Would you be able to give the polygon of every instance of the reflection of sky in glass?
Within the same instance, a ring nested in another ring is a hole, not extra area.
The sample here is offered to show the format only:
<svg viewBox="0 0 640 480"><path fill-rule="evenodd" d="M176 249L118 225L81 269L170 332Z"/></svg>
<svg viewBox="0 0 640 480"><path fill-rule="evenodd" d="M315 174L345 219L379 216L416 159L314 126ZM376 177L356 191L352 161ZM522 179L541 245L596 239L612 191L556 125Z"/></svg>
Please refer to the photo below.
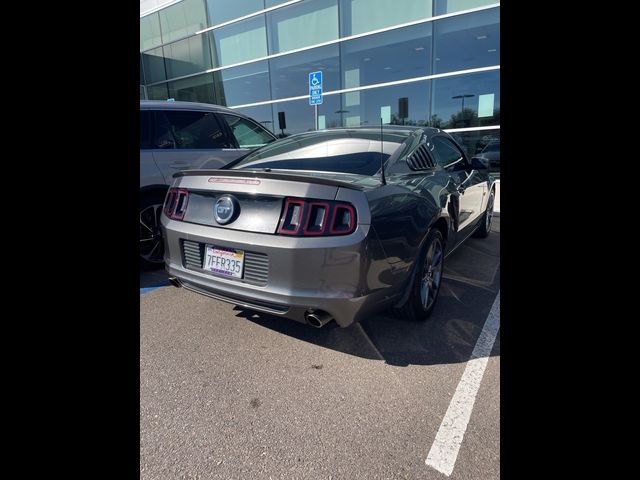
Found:
<svg viewBox="0 0 640 480"><path fill-rule="evenodd" d="M461 113L462 102L462 98L455 99L451 97L462 95L474 95L473 97L464 99L464 103L465 109L472 108L477 114L480 95L489 94L494 94L494 113L500 106L499 70L438 79L433 80L434 86L434 100L433 113L437 114L440 119L444 121L449 121L452 115Z"/></svg>
<svg viewBox="0 0 640 480"><path fill-rule="evenodd" d="M273 104L274 132L280 135L281 131L278 125L278 112L284 111L285 115L287 128L285 130L285 134L290 134L314 130L315 129L314 114L314 107L309 104L307 99ZM323 104L318 105L318 115L325 115L325 122L327 128L335 127L340 125L340 114L335 112L340 111L340 95L323 96Z"/></svg>
<svg viewBox="0 0 640 480"><path fill-rule="evenodd" d="M380 119L390 114L392 121L395 117L397 123L399 111L399 98L408 97L408 119L404 122L420 122L425 123L427 120L429 100L429 81L421 81L407 84L361 91L359 104L344 106L345 125L349 118L357 119L356 124L360 125L380 125Z"/></svg>
<svg viewBox="0 0 640 480"><path fill-rule="evenodd" d="M368 85L427 75L430 74L431 24L427 23L366 37L346 42L342 45L344 88Z"/></svg>
<svg viewBox="0 0 640 480"><path fill-rule="evenodd" d="M434 29L435 33L434 69L436 73L441 73L500 64L500 42L499 9L491 9L489 10L436 21Z"/></svg>
<svg viewBox="0 0 640 480"><path fill-rule="evenodd" d="M273 133L276 133L275 127L273 122L272 105L268 104L269 105L262 105L250 107L245 107L237 109L239 112L243 113L253 119L260 124L269 130Z"/></svg>
<svg viewBox="0 0 640 480"><path fill-rule="evenodd" d="M229 69L225 69L220 71L223 81L224 95L227 105L237 105L270 100L269 83L268 66L267 61L259 62Z"/></svg>
<svg viewBox="0 0 640 480"><path fill-rule="evenodd" d="M212 67L209 45L209 40L207 34L199 35L184 40L173 43L164 47L164 52L167 74L168 79L201 72Z"/></svg>
<svg viewBox="0 0 640 480"><path fill-rule="evenodd" d="M266 35L264 16L260 15L246 20L213 30L213 37L214 65L219 66L229 65L267 56Z"/></svg>
<svg viewBox="0 0 640 480"><path fill-rule="evenodd" d="M269 60L271 71L271 82L274 99L303 95L309 94L309 72L323 71L323 92L340 89L339 70L339 46L333 45L324 47L307 51L275 58Z"/></svg>
<svg viewBox="0 0 640 480"><path fill-rule="evenodd" d="M222 23L226 22L263 9L263 0L206 0L208 9L209 19L209 26L213 26Z"/></svg>

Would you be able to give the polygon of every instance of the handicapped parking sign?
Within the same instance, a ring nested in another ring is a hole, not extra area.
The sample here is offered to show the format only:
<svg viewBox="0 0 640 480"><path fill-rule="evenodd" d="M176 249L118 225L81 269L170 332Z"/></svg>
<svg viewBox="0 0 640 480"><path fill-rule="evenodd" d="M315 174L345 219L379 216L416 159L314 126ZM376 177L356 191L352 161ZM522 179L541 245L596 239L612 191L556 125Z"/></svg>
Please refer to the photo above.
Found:
<svg viewBox="0 0 640 480"><path fill-rule="evenodd" d="M323 103L322 94L322 74L321 70L316 72L311 72L309 75L309 105L318 105Z"/></svg>

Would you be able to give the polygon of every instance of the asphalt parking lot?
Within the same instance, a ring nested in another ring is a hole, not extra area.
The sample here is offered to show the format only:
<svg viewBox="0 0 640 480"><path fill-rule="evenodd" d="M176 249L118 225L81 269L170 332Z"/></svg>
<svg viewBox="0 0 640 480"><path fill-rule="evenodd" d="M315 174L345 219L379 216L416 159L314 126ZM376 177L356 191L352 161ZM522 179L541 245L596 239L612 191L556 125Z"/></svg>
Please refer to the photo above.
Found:
<svg viewBox="0 0 640 480"><path fill-rule="evenodd" d="M320 329L261 314L251 314L230 305L167 285L164 272L141 273L140 322L140 479L499 479L500 447L500 337L487 334L487 325L499 329L499 311L492 307L499 302L500 268L500 221L497 217L488 239L470 239L445 261L445 275L436 310L426 323L412 323L384 312L343 330L332 324Z"/></svg>

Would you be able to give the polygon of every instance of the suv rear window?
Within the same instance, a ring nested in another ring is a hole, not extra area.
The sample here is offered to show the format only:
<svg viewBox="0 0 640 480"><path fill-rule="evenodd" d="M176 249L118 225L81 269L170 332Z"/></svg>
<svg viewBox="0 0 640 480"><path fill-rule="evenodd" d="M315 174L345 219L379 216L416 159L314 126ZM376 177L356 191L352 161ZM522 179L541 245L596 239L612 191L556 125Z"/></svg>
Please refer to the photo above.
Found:
<svg viewBox="0 0 640 480"><path fill-rule="evenodd" d="M234 144L229 139L216 114L202 111L170 110L166 111L156 111L156 136L154 143L156 148L201 149L234 148Z"/></svg>
<svg viewBox="0 0 640 480"><path fill-rule="evenodd" d="M230 128L235 138L239 148L256 148L262 146L275 140L273 136L268 133L264 128L243 118L233 115L223 114L223 116Z"/></svg>

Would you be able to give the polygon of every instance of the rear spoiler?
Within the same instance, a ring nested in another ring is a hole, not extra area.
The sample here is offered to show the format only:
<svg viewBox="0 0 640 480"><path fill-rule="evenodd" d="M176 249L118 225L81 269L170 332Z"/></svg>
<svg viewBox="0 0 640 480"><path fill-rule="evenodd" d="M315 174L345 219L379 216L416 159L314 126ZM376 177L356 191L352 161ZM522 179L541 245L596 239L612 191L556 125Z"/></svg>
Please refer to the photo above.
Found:
<svg viewBox="0 0 640 480"><path fill-rule="evenodd" d="M191 169L174 173L172 177L176 178L184 176L211 176L234 177L271 179L289 181L303 181L307 183L346 188L361 191L365 190L365 187L348 182L309 175L299 174L289 174L246 169L247 170L210 169Z"/></svg>

